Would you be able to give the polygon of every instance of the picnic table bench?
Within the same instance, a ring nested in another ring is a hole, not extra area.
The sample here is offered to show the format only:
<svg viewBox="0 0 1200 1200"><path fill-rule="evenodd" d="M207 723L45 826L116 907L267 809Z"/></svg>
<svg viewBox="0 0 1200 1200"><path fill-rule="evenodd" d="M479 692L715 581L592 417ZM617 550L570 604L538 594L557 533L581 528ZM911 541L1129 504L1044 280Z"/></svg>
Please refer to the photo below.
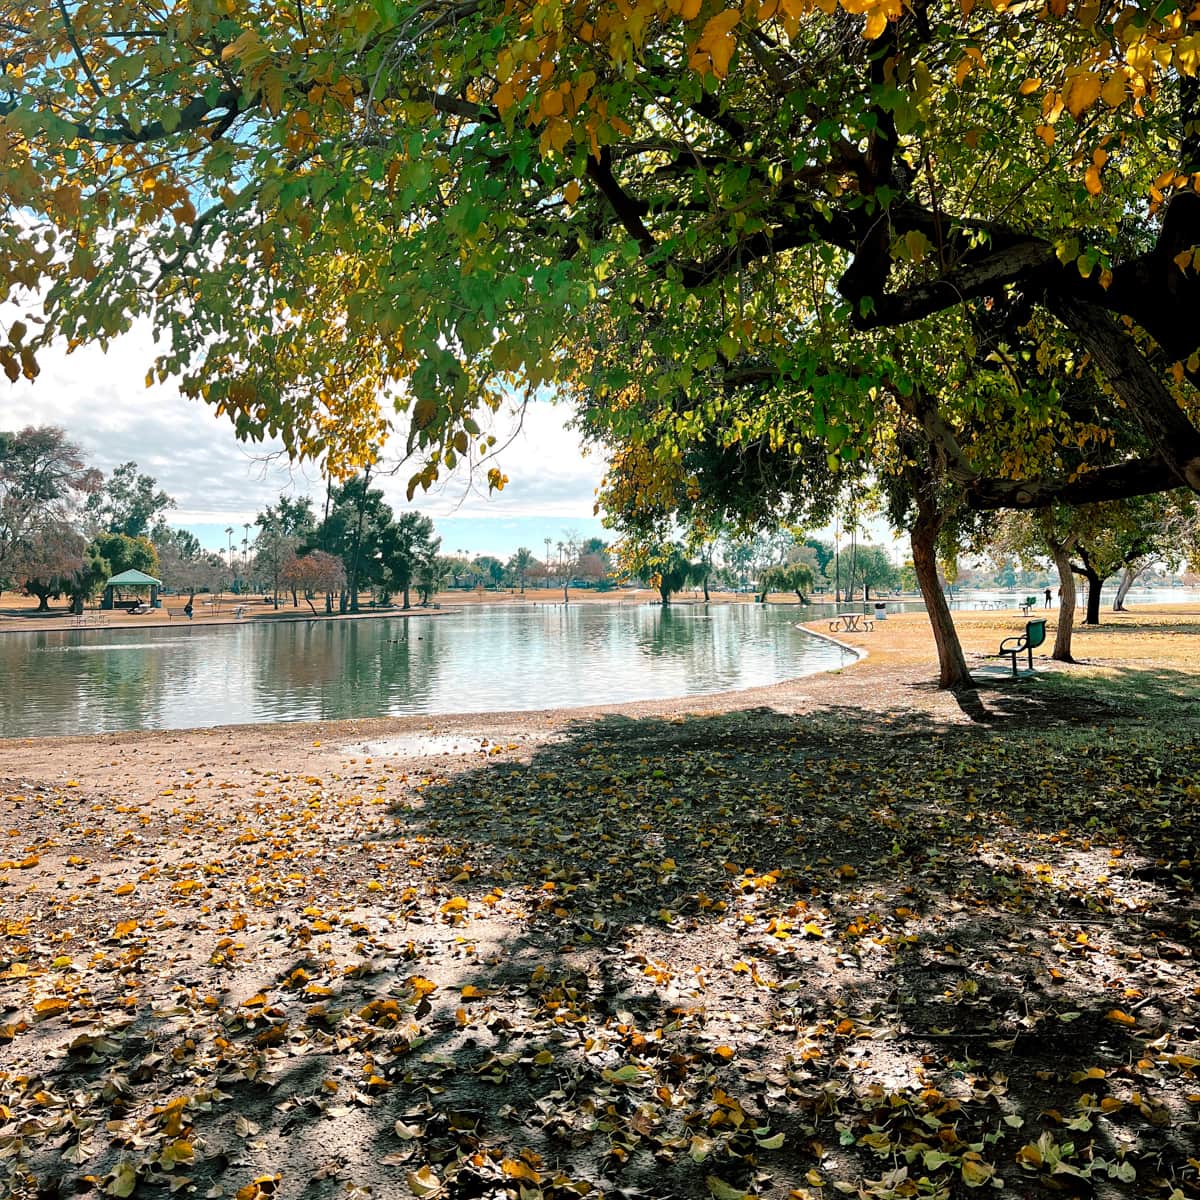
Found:
<svg viewBox="0 0 1200 1200"><path fill-rule="evenodd" d="M1029 670L1033 670L1032 650L1045 642L1047 621L1043 619L1027 621L1024 633L1003 639L996 657L1010 656L1013 676L1017 676L1017 656L1023 652L1027 653Z"/></svg>
<svg viewBox="0 0 1200 1200"><path fill-rule="evenodd" d="M830 632L872 632L874 622L864 614L857 612L843 612L836 615L830 623Z"/></svg>

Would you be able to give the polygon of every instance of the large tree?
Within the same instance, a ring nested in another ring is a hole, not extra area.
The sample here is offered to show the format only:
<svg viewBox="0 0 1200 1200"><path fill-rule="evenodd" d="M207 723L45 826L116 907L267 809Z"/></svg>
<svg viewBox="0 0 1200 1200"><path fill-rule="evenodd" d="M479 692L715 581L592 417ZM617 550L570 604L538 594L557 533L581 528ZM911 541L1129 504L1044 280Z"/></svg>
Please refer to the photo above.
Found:
<svg viewBox="0 0 1200 1200"><path fill-rule="evenodd" d="M12 6L0 33L4 69L2 190L8 201L43 218L8 223L0 239L11 285L44 289L45 307L10 327L4 369L32 375L47 336L109 338L149 311L168 342L155 368L230 413L244 436L279 432L294 452L324 457L335 471L371 456L387 418L380 396L411 406L410 445L426 454L420 482L484 444L472 411L511 385L592 378L618 402L623 389L690 395L765 383L838 459L861 455L887 375L904 389L924 358L894 355L896 331L963 345L977 334L974 309L983 302L1017 328L1035 314L1063 329L1143 426L1150 450L1088 480L973 477L974 502L1032 504L1050 491L1100 493L1200 484L1200 438L1191 383L1200 333L1188 315L1200 294L1191 252L1198 233L1195 19L1189 4L987 5L876 0L773 0L744 9L698 0L536 5L349 0L333 7L191 3L130 24L123 7L65 2ZM937 402L951 418L976 399L941 393Z"/></svg>
<svg viewBox="0 0 1200 1200"><path fill-rule="evenodd" d="M159 487L155 478L145 473L139 473L137 462L129 461L117 466L99 488L87 499L87 513L106 531L136 538L148 536L161 539L168 534L162 514L175 506L175 500Z"/></svg>
<svg viewBox="0 0 1200 1200"><path fill-rule="evenodd" d="M153 576L159 569L158 553L148 538L130 536L116 532L102 532L95 537L91 545L99 556L108 562L113 576L134 570Z"/></svg>
<svg viewBox="0 0 1200 1200"><path fill-rule="evenodd" d="M384 532L381 539L382 560L386 585L401 590L405 610L411 606L411 591L423 564L436 557L442 541L436 536L432 519L417 512L408 511L400 513Z"/></svg>
<svg viewBox="0 0 1200 1200"><path fill-rule="evenodd" d="M21 574L24 590L39 599L38 612L47 611L49 598L70 590L70 580L84 568L84 554L86 539L67 522L53 520L43 520L38 523L24 544L20 560Z"/></svg>
<svg viewBox="0 0 1200 1200"><path fill-rule="evenodd" d="M53 426L28 427L16 432L0 432L0 587L31 578L57 575L60 568L71 570L81 561L82 544L75 533L81 506L99 485L100 472L86 466L80 448L70 441L64 429Z"/></svg>

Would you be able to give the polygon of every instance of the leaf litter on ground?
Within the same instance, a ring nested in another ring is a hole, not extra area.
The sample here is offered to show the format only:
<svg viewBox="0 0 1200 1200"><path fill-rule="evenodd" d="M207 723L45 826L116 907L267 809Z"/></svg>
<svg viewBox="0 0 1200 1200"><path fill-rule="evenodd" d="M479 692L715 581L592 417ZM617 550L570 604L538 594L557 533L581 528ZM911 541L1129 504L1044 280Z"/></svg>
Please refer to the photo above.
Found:
<svg viewBox="0 0 1200 1200"><path fill-rule="evenodd" d="M240 759L176 769L140 791L97 784L73 761L70 780L6 779L0 792L0 1169L5 1195L174 1195L218 1198L389 1196L632 1197L948 1197L972 1193L1200 1196L1200 976L1196 961L1200 736L1194 716L1164 731L1124 715L1050 725L1035 719L949 727L911 713L785 715L753 710L686 720L597 720L540 749L490 747L483 759L425 762L324 753L299 774Z"/></svg>

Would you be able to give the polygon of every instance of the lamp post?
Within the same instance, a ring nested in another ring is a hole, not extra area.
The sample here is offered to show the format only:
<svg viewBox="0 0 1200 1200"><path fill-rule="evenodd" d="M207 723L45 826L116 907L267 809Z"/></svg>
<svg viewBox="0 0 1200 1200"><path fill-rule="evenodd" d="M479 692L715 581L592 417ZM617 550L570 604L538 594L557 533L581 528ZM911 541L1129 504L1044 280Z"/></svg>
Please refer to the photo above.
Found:
<svg viewBox="0 0 1200 1200"><path fill-rule="evenodd" d="M835 605L840 604L841 600L840 579L840 519L835 520Z"/></svg>

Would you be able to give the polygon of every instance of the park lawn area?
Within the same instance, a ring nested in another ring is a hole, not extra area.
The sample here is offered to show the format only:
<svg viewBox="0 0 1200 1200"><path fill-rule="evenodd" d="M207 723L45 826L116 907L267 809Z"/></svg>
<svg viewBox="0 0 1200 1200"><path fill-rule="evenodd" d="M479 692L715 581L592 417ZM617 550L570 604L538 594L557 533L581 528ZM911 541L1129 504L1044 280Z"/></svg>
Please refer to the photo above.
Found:
<svg viewBox="0 0 1200 1200"><path fill-rule="evenodd" d="M872 652L854 668L754 693L625 711L285 726L0 744L0 1192L16 1196L459 1197L928 1197L975 1194L1200 1197L1200 668L1198 612L1169 610L1115 618L1077 639L1085 664L992 683L960 703L932 689L928 628L916 614L851 640ZM1021 623L1010 615L964 614L967 648L985 652Z"/></svg>

